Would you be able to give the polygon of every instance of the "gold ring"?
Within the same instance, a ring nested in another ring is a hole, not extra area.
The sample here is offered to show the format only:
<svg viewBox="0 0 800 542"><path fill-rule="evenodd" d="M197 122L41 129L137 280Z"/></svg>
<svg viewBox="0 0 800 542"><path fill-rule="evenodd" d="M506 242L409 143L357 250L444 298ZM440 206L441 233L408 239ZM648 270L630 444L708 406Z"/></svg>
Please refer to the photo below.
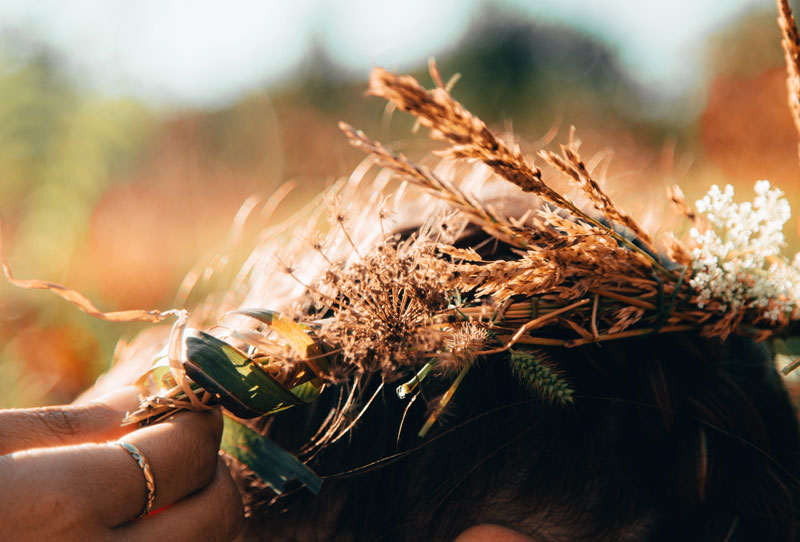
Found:
<svg viewBox="0 0 800 542"><path fill-rule="evenodd" d="M153 475L149 464L140 451L134 445L121 440L111 443L119 446L129 453L136 462L143 474L146 487L146 497L145 504L142 510L136 517L136 519L141 518L149 514L152 508L155 498L155 484Z"/></svg>

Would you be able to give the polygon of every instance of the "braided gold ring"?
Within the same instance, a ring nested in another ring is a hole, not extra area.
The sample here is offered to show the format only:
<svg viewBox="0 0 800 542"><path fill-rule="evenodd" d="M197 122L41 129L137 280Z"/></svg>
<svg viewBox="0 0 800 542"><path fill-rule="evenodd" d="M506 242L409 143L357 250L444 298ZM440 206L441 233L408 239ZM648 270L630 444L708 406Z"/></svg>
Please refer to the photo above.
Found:
<svg viewBox="0 0 800 542"><path fill-rule="evenodd" d="M144 478L146 489L146 495L145 504L141 511L136 517L136 519L141 518L149 514L152 508L155 498L155 481L149 464L138 448L131 444L121 440L111 443L119 446L130 454L141 470Z"/></svg>

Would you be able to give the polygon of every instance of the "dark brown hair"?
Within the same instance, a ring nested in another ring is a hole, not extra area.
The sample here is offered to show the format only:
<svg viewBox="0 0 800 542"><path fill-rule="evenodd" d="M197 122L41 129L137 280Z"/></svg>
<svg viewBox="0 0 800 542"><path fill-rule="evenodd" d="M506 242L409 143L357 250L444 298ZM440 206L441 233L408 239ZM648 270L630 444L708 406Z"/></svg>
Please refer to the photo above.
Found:
<svg viewBox="0 0 800 542"><path fill-rule="evenodd" d="M528 534L535 540L658 541L691 540L738 542L754 540L797 541L800 511L800 434L795 413L767 347L736 335L723 342L686 332L540 352L564 373L576 392L571 407L556 407L531 394L512 373L506 352L481 359L466 377L436 429L423 439L416 434L452 379L452 374L427 378L415 403L399 399L388 383L347 436L321 450L308 464L325 479L322 492L317 498L301 489L275 502L270 491L252 492L253 515L246 532L254 540L449 540L476 523L498 523ZM315 403L269 420L269 436L288 449L298 451L339 402L342 389L329 388ZM367 399L381 382L376 373L361 394Z"/></svg>

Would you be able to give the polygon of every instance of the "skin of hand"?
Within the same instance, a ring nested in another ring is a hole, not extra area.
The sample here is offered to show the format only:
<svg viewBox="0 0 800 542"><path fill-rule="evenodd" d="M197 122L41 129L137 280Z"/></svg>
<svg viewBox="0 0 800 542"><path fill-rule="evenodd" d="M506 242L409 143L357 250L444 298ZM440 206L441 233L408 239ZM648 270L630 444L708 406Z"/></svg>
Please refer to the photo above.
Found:
<svg viewBox="0 0 800 542"><path fill-rule="evenodd" d="M232 541L241 530L243 511L241 501L227 468L218 455L222 426L220 412L182 413L162 423L138 429L119 426L126 412L137 405L138 389L130 387L113 392L86 404L30 409L0 410L0 511L0 531L3 539L19 541L148 541L159 540ZM128 451L108 441L121 439L138 448L149 464L155 480L155 500L152 510L157 512L140 519L134 519L145 505L146 487L142 471Z"/></svg>

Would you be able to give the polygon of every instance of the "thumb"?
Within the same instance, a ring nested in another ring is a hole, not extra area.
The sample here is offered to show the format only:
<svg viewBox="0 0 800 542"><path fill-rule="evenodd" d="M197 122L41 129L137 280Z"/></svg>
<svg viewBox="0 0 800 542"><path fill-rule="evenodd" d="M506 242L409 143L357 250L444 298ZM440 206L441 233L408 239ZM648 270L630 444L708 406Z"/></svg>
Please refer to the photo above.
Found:
<svg viewBox="0 0 800 542"><path fill-rule="evenodd" d="M25 449L107 441L118 438L136 427L119 427L127 411L132 410L138 405L139 387L130 386L109 393L89 403L76 405L58 406L24 409L0 410L0 455Z"/></svg>

